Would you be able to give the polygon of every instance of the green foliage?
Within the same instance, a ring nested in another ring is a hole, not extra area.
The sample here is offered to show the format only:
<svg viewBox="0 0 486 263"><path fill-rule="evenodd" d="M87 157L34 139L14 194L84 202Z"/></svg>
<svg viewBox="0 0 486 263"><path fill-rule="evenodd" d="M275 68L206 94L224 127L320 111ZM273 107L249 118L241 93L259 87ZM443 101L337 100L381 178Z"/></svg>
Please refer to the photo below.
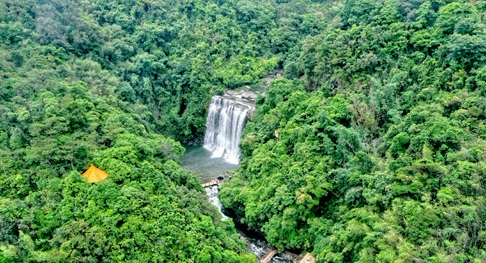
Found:
<svg viewBox="0 0 486 263"><path fill-rule="evenodd" d="M205 129L206 109L212 95L227 89L256 84L274 69L284 70L286 78L276 78L257 100L258 111L246 128L240 145L244 156L237 174L221 190L221 201L236 214L237 220L264 234L275 247L312 251L319 262L481 262L486 260L485 198L486 126L485 4L481 1L392 0L292 1L99 1L21 1L5 0L0 2L0 262L120 261L237 262L255 262L255 257L243 254L244 246L237 236L231 220L221 221L215 208L208 203L198 179L180 168L180 156L185 152L178 141L196 141ZM88 185L79 175L91 162L111 173L106 181Z"/></svg>
<svg viewBox="0 0 486 263"><path fill-rule="evenodd" d="M7 0L0 3L0 205L0 261L46 261L50 262L79 261L88 262L101 261L255 262L255 257L243 254L243 245L237 236L231 221L220 221L218 213L207 201L198 179L180 168L180 158L185 150L178 141L197 141L204 131L207 107L212 95L228 89L255 84L279 67L287 53L299 40L299 36L318 35L320 13L314 10L323 5L304 2L275 4L271 1L114 1L19 1ZM108 180L95 184L86 184L79 175L92 162L110 173Z"/></svg>
<svg viewBox="0 0 486 263"><path fill-rule="evenodd" d="M232 209L241 222L260 232L276 247L313 251L319 262L483 262L486 258L485 228L482 223L486 218L484 198L485 140L484 73L485 6L475 2L453 1L338 1L332 6L338 11L319 35L301 40L302 46L286 56L295 60L284 62L286 77L294 80L279 79L272 82L265 95L257 100L257 115L247 126L241 144L244 156L236 176L222 187L220 196L224 206Z"/></svg>
<svg viewBox="0 0 486 263"><path fill-rule="evenodd" d="M143 53L135 55L133 64L125 65L124 71L143 75L141 81L150 84L142 91L137 88L140 83L123 79L122 75L95 58L96 46L102 45L103 39L89 40L84 47L81 39L70 39L63 25L76 22L77 16L69 23L58 17L68 15L70 4L56 1L45 6L29 7L27 3L18 3L19 17L7 17L2 13L1 21L21 19L25 7L42 13L46 18L38 17L40 25L61 19L50 28L36 28L26 22L18 22L13 29L23 31L36 30L37 34L20 40L10 38L0 45L2 59L0 89L0 184L0 262L102 262L125 261L230 262L254 262L255 258L244 254L244 245L237 235L231 220L222 221L218 211L208 201L200 181L195 175L189 174L180 167L180 158L184 153L184 149L179 142L154 131L157 126L150 108L141 104L150 100L140 101L139 92L154 92L150 83L146 80L164 69L163 58ZM87 183L80 175L92 162L109 173L108 179L97 183ZM15 2L2 2L12 11ZM2 22L1 33L6 34ZM97 23L84 17L90 23Z"/></svg>
<svg viewBox="0 0 486 263"><path fill-rule="evenodd" d="M118 97L132 104L144 104L151 114L143 117L152 127L167 136L183 141L197 140L205 130L205 115L210 98L218 89L238 87L255 84L278 66L282 59L299 40L299 36L316 35L321 26L318 22L320 13L314 11L323 5L303 2L275 4L271 1L196 1L186 2L142 1L116 1L108 3L101 1L90 1L83 3L72 1L56 1L37 3L31 1L17 2L8 0L2 3L0 17L0 34L3 44L13 48L30 46L34 43L48 47L50 55L63 50L65 60L74 57L88 58L74 63L76 74L85 81L95 94L101 93L105 96L110 93L107 89L116 89ZM17 66L23 63L23 58L33 56L26 51L12 52L12 61ZM112 74L109 79L105 78L107 71Z"/></svg>
<svg viewBox="0 0 486 263"><path fill-rule="evenodd" d="M92 95L86 84L77 82L67 86L62 82L56 87L64 91L56 96L48 88L38 96L32 93L32 108L20 107L13 116L18 122L12 128L23 137L13 148L6 143L2 144L2 151L8 151L11 155L1 155L4 172L0 177L1 183L1 259L6 262L25 261L130 261L134 260L183 261L197 261L203 257L209 257L211 262L228 262L223 259L246 262L252 259L242 255L243 247L230 221L222 222L216 209L209 204L198 179L184 171L178 163L185 149L179 143L158 134L149 133L131 114L125 113L105 99ZM94 184L86 183L79 174L91 162L106 170L110 175L107 180ZM6 106L18 107L14 100ZM1 123L8 127L12 123Z"/></svg>

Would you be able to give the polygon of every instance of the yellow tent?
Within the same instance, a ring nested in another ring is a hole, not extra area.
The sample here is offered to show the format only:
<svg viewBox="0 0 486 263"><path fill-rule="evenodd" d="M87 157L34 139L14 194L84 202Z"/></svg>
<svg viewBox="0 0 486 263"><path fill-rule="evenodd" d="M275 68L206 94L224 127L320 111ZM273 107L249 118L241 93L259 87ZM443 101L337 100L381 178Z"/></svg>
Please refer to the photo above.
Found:
<svg viewBox="0 0 486 263"><path fill-rule="evenodd" d="M84 173L83 173L80 175L87 177L87 182L97 182L105 179L108 177L108 173L96 167L92 164L91 165Z"/></svg>

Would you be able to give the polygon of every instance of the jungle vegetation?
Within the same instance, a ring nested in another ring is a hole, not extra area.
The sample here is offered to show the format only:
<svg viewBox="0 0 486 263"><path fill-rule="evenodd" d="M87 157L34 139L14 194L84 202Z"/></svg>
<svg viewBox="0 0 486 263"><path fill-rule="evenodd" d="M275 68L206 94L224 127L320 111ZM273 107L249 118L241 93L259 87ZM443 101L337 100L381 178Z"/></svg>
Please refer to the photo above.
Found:
<svg viewBox="0 0 486 263"><path fill-rule="evenodd" d="M486 105L486 5L484 1L388 0L380 1L350 0L333 3L339 11L318 35L305 38L297 52L289 54L284 64L286 78L273 81L266 94L257 101L258 111L253 121L247 125L241 146L245 156L234 179L224 185L220 194L223 204L231 209L238 220L263 233L270 242L278 247L310 251L322 262L484 262L486 258Z"/></svg>
<svg viewBox="0 0 486 263"><path fill-rule="evenodd" d="M221 220L217 210L209 204L198 177L181 169L182 143L199 141L204 131L207 108L212 95L243 86L260 86L260 80L275 70L283 70L285 77L273 80L263 96L258 97L256 116L248 123L241 144L243 159L232 180L222 186L220 198L235 220L264 235L277 248L312 252L319 262L477 262L486 261L486 123L486 5L484 1L446 0L205 0L116 0L112 1L92 0L1 0L0 13L0 262L118 262L122 261L201 262L255 262L236 233L232 220ZM80 175L92 163L109 173L108 180L87 184Z"/></svg>
<svg viewBox="0 0 486 263"><path fill-rule="evenodd" d="M253 85L283 63L284 55L304 36L318 33L321 12L312 12L313 2L279 3L268 1L147 1L3 0L0 4L0 262L115 262L127 261L192 262L255 262L255 256L245 254L245 244L238 236L231 220L221 221L218 212L208 201L199 179L181 168L180 158L185 151L180 142L197 141L204 131L206 110L212 94L243 85ZM88 183L79 175L93 163L110 174L107 180L97 183Z"/></svg>

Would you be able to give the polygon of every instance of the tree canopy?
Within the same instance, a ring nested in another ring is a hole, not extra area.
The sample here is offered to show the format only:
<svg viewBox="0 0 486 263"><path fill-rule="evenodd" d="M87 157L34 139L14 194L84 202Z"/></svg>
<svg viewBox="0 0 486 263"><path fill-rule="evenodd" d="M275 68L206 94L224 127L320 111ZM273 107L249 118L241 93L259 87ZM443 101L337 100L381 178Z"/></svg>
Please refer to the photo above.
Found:
<svg viewBox="0 0 486 263"><path fill-rule="evenodd" d="M332 1L294 0L198 0L176 1L148 0L83 1L65 0L0 0L0 262L111 262L115 261L254 262L256 257L247 254L231 220L221 221L217 209L209 204L198 177L181 169L180 157L185 153L181 143L198 142L204 131L208 104L213 94L244 86L259 87L266 84L264 78L274 70L284 71L284 77L273 80L257 102L257 113L247 125L240 145L244 156L238 170L220 191L222 203L237 221L262 234L277 248L312 252L319 262L482 262L486 260L486 211L485 194L486 162L486 5L484 1L440 0L336 0ZM92 163L110 174L106 179L92 185L79 175Z"/></svg>
<svg viewBox="0 0 486 263"><path fill-rule="evenodd" d="M307 2L275 4L271 1L88 1L58 0L52 1L0 1L0 261L14 262L23 261L74 261L78 262L121 261L236 262L254 261L254 257L244 254L244 244L237 235L231 220L221 221L216 209L209 204L198 178L182 170L179 163L184 150L179 142L197 141L204 131L206 110L213 93L243 85L258 85L260 79L280 65L289 49L299 41L298 36L317 34L319 13L311 14L312 7L320 5ZM80 175L91 162L110 174L108 178L95 184L87 184ZM306 26L299 27L306 20Z"/></svg>
<svg viewBox="0 0 486 263"><path fill-rule="evenodd" d="M274 81L257 102L258 111L255 118L247 126L241 145L244 156L240 167L233 180L224 184L221 193L222 202L243 223L260 232L276 247L312 251L319 262L482 262L486 259L486 205L485 201L486 155L486 92L484 82L486 27L485 6L482 2L422 0L418 1L372 1L351 0L334 2L333 8L338 11L318 35L305 38L299 48L286 56L294 58L283 62L287 79Z"/></svg>

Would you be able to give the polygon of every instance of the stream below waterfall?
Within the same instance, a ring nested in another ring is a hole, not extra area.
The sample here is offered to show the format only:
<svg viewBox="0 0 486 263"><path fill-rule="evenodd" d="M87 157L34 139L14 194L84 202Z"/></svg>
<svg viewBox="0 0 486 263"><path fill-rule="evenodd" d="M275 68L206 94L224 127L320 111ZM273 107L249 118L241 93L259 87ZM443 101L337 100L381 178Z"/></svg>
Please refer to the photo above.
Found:
<svg viewBox="0 0 486 263"><path fill-rule="evenodd" d="M221 180L227 177L227 172L237 168L240 160L240 154L239 143L249 114L255 110L254 101L256 97L256 93L246 92L226 91L224 95L217 95L213 96L209 107L203 146L186 146L186 152L182 159L183 166L186 170L197 174L201 179L202 183L206 183L216 179ZM238 232L247 245L247 252L255 254L259 260L273 249L263 238L242 227L237 227ZM219 184L211 185L208 184L205 188L209 201L217 207L223 216L222 219L225 220L229 217L223 214L223 208L218 196ZM270 262L281 263L286 263L297 262L297 255L285 252L274 256Z"/></svg>
<svg viewBox="0 0 486 263"><path fill-rule="evenodd" d="M206 149L202 146L186 146L186 152L182 159L184 169L199 175L203 183L220 176L231 170L236 169L238 165L229 163L222 157L216 158L212 156L212 152ZM237 230L240 235L245 241L247 245L247 252L255 254L259 260L267 254L271 249L271 247L265 239L252 233L243 227L237 227ZM210 202L216 206L221 211L223 209L218 197L218 186L214 185L205 188L207 194ZM275 255L270 262L279 263L288 263L297 262L296 256L288 253L280 253ZM227 218L227 216L223 214L223 220Z"/></svg>

